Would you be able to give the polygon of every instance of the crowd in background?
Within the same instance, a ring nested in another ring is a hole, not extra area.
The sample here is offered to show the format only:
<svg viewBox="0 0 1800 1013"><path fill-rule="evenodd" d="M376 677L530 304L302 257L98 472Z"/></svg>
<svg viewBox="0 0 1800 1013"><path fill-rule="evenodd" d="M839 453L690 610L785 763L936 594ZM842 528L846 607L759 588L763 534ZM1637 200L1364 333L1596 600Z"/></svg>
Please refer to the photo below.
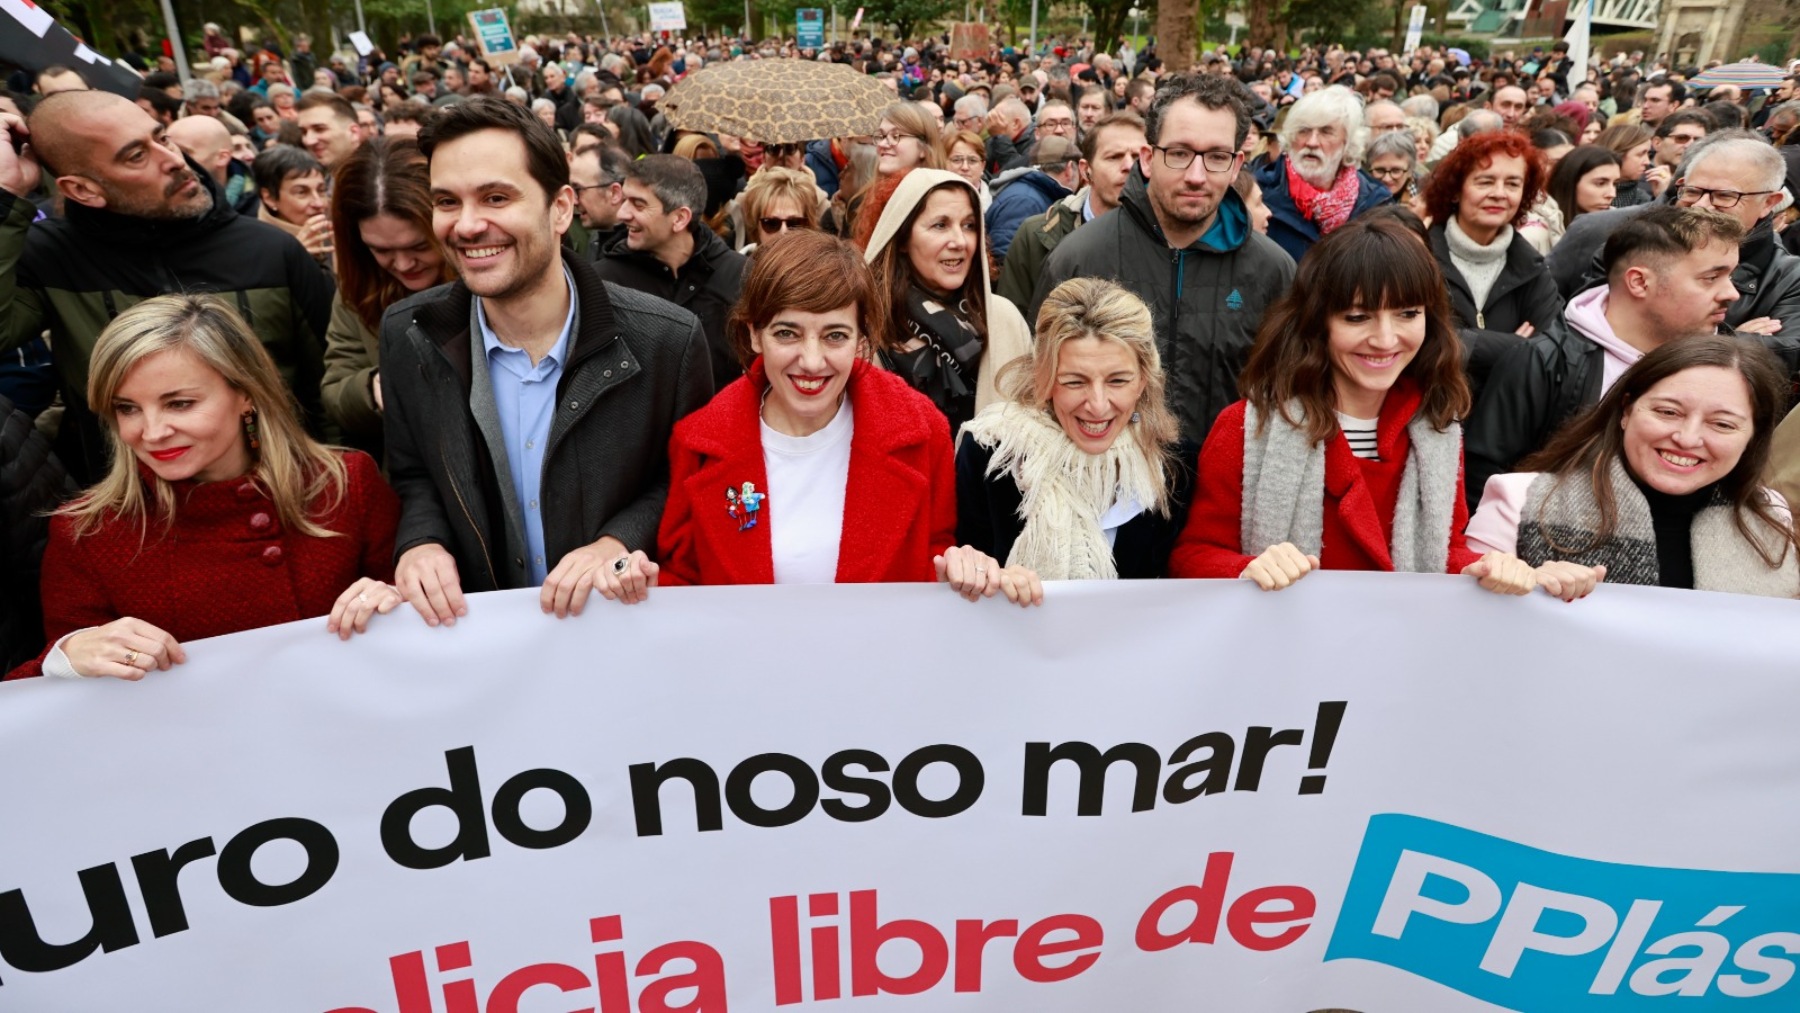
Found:
<svg viewBox="0 0 1800 1013"><path fill-rule="evenodd" d="M466 592L538 586L546 613L580 613L591 594L634 603L666 584L940 580L967 597L1040 602L1045 579L1242 577L1276 590L1321 567L1466 574L1493 591L1581 598L1603 581L1800 596L1790 500L1800 493L1800 428L1783 424L1800 367L1800 75L1765 89L1690 86L1699 71L1622 53L1576 67L1563 44L1475 60L1449 49L1205 52L1190 73L1167 74L1154 50L1072 41L954 56L944 37L802 49L781 40L525 37L514 62L491 64L470 41L419 35L362 56L239 46L209 24L194 78L146 61L136 97L94 91L67 67L11 74L0 109L0 440L0 509L7 527L1 661L17 675L135 676L182 661L183 641L314 616L345 637L404 603L435 626L467 614ZM787 143L674 128L660 106L670 89L712 63L790 58L845 63L894 92L873 131Z"/></svg>

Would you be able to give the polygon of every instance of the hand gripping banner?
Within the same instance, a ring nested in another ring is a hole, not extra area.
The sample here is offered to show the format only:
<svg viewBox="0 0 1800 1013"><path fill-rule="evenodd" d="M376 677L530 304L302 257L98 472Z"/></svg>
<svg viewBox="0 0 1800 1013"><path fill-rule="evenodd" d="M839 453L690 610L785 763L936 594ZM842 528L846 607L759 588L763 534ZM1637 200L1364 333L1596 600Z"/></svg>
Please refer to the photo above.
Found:
<svg viewBox="0 0 1800 1013"><path fill-rule="evenodd" d="M1236 581L1052 585L1040 610L962 601L940 586L661 589L639 607L593 601L583 616L557 622L528 591L476 596L455 628L430 629L404 608L348 644L326 635L323 620L188 644L189 663L138 682L37 680L0 689L0 1009L48 1013L107 1009L324 1013L712 1013L779 1010L1180 1011L1792 1011L1800 1004L1800 678L1796 602L1604 586L1586 602L1493 597L1462 578L1322 573L1275 595Z"/></svg>

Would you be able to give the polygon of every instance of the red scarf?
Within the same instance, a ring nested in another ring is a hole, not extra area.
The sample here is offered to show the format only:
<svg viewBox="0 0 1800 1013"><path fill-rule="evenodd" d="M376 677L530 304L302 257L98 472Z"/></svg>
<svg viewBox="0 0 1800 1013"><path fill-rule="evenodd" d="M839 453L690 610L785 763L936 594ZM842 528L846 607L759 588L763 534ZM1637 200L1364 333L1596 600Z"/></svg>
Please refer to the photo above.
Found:
<svg viewBox="0 0 1800 1013"><path fill-rule="evenodd" d="M1314 222L1319 228L1322 235L1331 232L1346 222L1354 209L1359 191L1359 173L1354 165L1343 165L1329 190L1320 190L1301 177L1291 158L1287 161L1286 172L1290 198L1305 220Z"/></svg>

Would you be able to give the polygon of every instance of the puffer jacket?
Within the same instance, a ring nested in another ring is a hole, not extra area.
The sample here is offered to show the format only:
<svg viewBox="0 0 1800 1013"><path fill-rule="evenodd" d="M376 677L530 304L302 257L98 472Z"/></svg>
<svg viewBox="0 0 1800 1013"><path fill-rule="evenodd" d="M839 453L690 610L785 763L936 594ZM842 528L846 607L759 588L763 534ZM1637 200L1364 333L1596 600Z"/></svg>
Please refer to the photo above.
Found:
<svg viewBox="0 0 1800 1013"><path fill-rule="evenodd" d="M1062 282L1081 275L1112 279L1141 297L1152 310L1170 405L1180 422L1182 438L1200 444L1220 411L1239 399L1237 382L1265 311L1286 291L1295 274L1295 262L1274 241L1250 228L1248 209L1234 191L1226 189L1213 227L1185 249L1170 249L1152 209L1141 169L1134 169L1117 208L1072 231L1047 259L1025 318L1034 321L1047 295Z"/></svg>
<svg viewBox="0 0 1800 1013"><path fill-rule="evenodd" d="M195 219L161 222L68 203L64 218L32 223L37 210L31 202L0 190L0 352L18 348L48 328L66 408L56 446L60 459L81 484L91 484L102 475L111 450L86 402L89 357L102 330L125 309L154 296L179 292L217 294L240 313L268 350L315 434L326 435L320 397L325 336L335 288L333 281L294 239L273 226L236 214L211 175L190 161L189 167L213 196L212 210Z"/></svg>
<svg viewBox="0 0 1800 1013"><path fill-rule="evenodd" d="M994 195L985 217L991 252L997 260L1005 261L1015 234L1026 219L1046 212L1053 203L1069 196L1071 192L1052 176L1034 167L1027 167L1005 173L991 183Z"/></svg>

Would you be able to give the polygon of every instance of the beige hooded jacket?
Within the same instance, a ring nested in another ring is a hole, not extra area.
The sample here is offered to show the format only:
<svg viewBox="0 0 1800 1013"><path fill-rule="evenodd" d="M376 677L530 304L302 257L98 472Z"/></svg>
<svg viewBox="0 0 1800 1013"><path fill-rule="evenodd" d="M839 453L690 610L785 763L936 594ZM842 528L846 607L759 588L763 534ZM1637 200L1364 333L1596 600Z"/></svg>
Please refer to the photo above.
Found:
<svg viewBox="0 0 1800 1013"><path fill-rule="evenodd" d="M1000 369L1016 358L1030 354L1032 331L1019 311L1010 301L993 294L985 232L983 228L980 251L974 258L981 272L981 289L986 295L985 314L987 325L986 343L978 376L975 407L977 411L1002 400L995 379ZM893 241L905 220L932 189L947 184L960 186L976 201L976 191L965 179L949 171L919 168L909 171L885 207L870 238L864 259L872 265L884 248Z"/></svg>

